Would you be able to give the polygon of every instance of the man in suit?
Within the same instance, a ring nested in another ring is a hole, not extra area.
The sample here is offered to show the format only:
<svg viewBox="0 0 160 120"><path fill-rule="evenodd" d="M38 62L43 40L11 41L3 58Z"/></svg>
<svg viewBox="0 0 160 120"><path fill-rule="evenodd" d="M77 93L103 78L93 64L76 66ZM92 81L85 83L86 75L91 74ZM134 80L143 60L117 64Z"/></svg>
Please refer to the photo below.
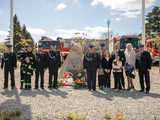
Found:
<svg viewBox="0 0 160 120"><path fill-rule="evenodd" d="M151 56L149 52L143 49L142 52L141 51L138 55L137 53L136 62L136 69L138 70L140 83L141 88L140 92L144 92L145 88L144 87L144 82L145 80L146 88L146 94L149 94L150 88L150 71L149 71L151 68L152 64L152 60Z"/></svg>
<svg viewBox="0 0 160 120"><path fill-rule="evenodd" d="M1 69L4 69L4 89L7 89L8 87L8 76L10 72L11 82L11 88L14 89L15 85L15 80L14 71L17 67L17 63L16 54L12 52L12 45L8 44L7 47L8 51L5 53L4 54L2 58Z"/></svg>

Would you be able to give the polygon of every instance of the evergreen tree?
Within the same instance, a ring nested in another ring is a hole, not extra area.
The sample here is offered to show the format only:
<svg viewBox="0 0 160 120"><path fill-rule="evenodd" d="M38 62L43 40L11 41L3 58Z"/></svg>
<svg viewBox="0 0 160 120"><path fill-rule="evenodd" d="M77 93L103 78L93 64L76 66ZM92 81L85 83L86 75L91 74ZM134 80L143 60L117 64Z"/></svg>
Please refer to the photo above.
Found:
<svg viewBox="0 0 160 120"><path fill-rule="evenodd" d="M147 21L146 26L146 31L147 35L151 36L149 35L151 35L160 33L160 7L156 6L152 9L152 11L147 14L146 19L146 23Z"/></svg>
<svg viewBox="0 0 160 120"><path fill-rule="evenodd" d="M14 33L13 31L14 36L13 34L14 38L13 40L14 42L14 47L13 45L15 52L16 52L20 50L20 49L24 47L28 44L34 45L34 43L33 39L31 35L27 30L25 25L24 24L22 28L20 24L20 23L16 15L14 17ZM10 39L9 36L8 39ZM6 43L8 42L7 40Z"/></svg>

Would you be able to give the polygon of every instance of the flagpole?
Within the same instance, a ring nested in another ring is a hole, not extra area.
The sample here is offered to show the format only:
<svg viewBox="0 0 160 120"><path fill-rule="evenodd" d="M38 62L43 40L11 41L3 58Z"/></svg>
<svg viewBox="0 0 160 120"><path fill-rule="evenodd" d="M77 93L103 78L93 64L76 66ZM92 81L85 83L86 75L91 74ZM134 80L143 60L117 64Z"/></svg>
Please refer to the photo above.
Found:
<svg viewBox="0 0 160 120"><path fill-rule="evenodd" d="M145 39L146 41L145 34L145 0L142 0L142 43L144 46L144 50L145 48Z"/></svg>
<svg viewBox="0 0 160 120"><path fill-rule="evenodd" d="M13 17L14 12L13 9L13 2L15 1L11 0L10 1L10 43L13 47L12 48L12 52L14 48L13 38L15 36L13 34L14 30Z"/></svg>

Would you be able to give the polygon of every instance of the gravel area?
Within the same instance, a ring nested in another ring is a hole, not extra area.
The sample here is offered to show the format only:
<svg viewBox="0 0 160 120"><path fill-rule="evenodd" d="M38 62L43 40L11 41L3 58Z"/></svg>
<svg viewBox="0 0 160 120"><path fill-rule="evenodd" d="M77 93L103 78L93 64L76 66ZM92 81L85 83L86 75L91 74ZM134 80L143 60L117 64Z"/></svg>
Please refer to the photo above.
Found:
<svg viewBox="0 0 160 120"><path fill-rule="evenodd" d="M17 89L11 90L10 88L7 90L3 90L3 73L1 69L0 72L1 77L0 86L0 112L8 110L12 111L17 108L22 109L22 115L17 118L13 118L13 120L57 120L55 116L63 112L65 115L70 112L77 112L81 115L88 111L87 117L91 120L104 120L104 115L106 111L110 112L112 119L117 109L120 109L121 112L131 120L153 120L153 114L159 115L160 109L160 74L157 68L153 68L151 71L151 91L149 95L142 93L138 93L139 87L139 82L137 76L134 82L136 90L134 91L123 91L117 92L113 90L107 93L102 91L98 90L98 87L96 92L89 92L87 89L75 90L70 87L62 87L57 90L47 90L48 82L48 73L46 70L45 79L45 90L40 90L42 89L36 90L32 89L31 91L20 90L19 75L19 69L17 69L15 73L16 77L16 83ZM32 87L34 87L34 76L32 79L33 83ZM113 86L113 78L112 80L112 88Z"/></svg>

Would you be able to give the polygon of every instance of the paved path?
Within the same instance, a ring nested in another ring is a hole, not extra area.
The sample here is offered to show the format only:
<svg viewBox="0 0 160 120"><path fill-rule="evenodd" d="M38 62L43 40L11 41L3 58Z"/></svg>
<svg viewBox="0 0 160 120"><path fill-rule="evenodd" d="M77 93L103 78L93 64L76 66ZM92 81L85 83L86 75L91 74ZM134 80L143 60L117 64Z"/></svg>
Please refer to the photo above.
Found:
<svg viewBox="0 0 160 120"><path fill-rule="evenodd" d="M134 91L123 91L117 92L113 90L107 93L97 90L97 92L90 92L86 89L80 90L75 90L68 87L64 87L57 90L47 90L49 89L41 90L35 90L29 91L19 90L19 70L16 70L16 79L17 89L13 90L3 90L3 74L1 70L0 71L1 78L0 85L0 111L11 110L18 108L22 109L23 113L19 118L13 118L13 120L56 120L55 115L61 112L65 114L78 111L79 114L83 114L84 112L88 112L88 116L89 120L104 120L103 116L106 110L110 112L112 117L117 109L119 108L123 114L132 120L153 120L153 114L159 114L160 110L160 74L157 68L153 68L151 71L151 93L148 95ZM137 90L139 90L139 82L137 77L134 81ZM47 89L48 78L48 74L46 71L45 78L45 86ZM34 81L34 78L31 80ZM113 78L112 81L113 84Z"/></svg>

